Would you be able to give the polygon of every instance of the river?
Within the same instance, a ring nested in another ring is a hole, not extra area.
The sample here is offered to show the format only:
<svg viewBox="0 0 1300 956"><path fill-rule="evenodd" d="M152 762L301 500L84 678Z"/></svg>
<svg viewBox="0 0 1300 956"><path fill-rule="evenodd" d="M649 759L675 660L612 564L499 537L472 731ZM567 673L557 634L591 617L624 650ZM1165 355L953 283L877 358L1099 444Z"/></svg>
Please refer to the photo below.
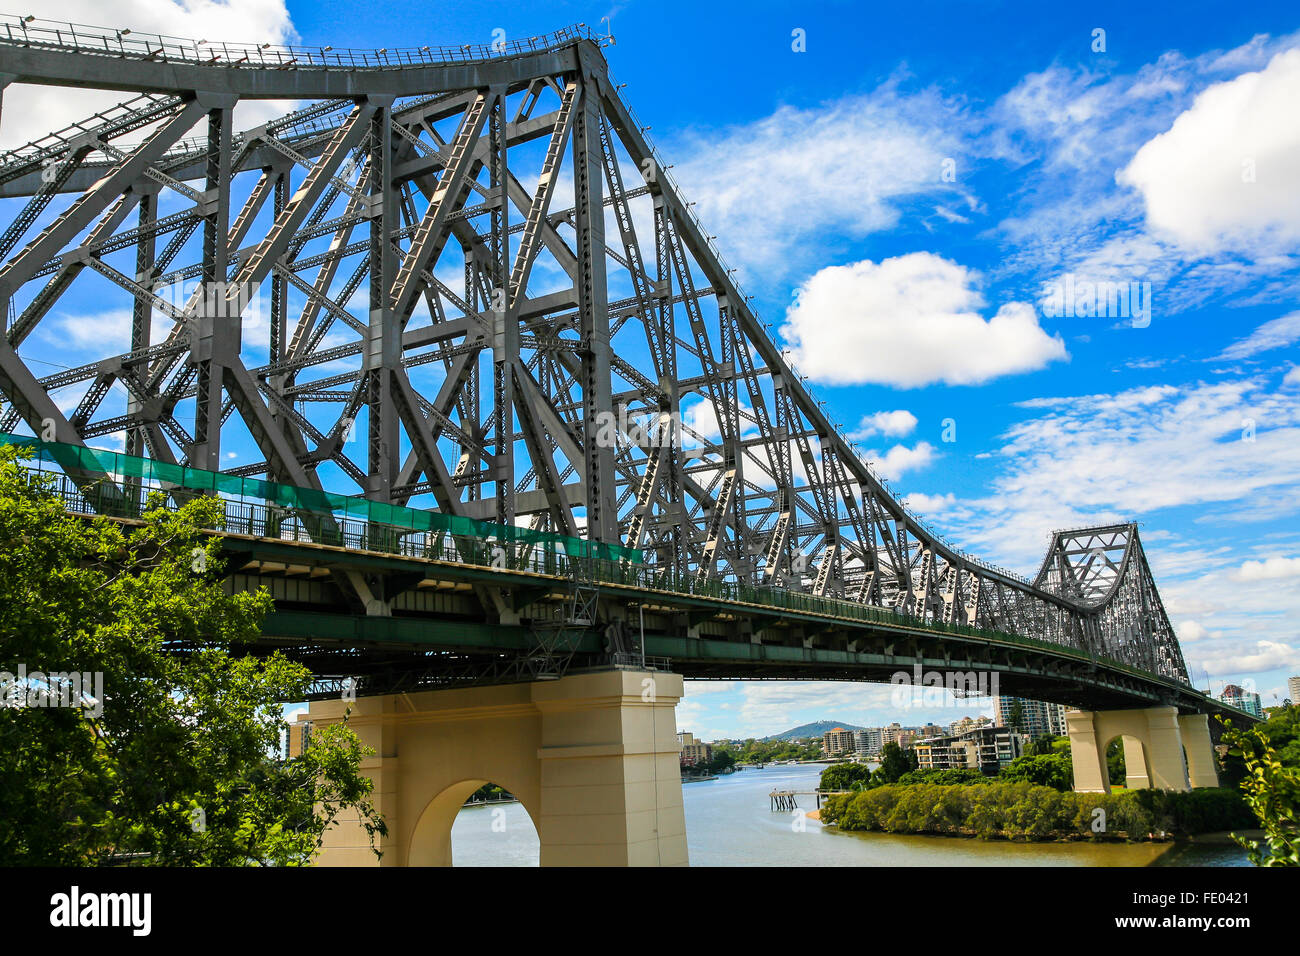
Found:
<svg viewBox="0 0 1300 956"><path fill-rule="evenodd" d="M692 866L1246 866L1246 852L1235 846L1197 843L1149 844L1037 843L1027 844L931 836L842 832L788 812L771 812L767 795L773 790L812 790L824 765L796 765L744 770L712 780L683 784L689 855ZM453 861L456 866L536 866L540 845L531 822L519 803L463 809L453 825ZM812 796L799 797L802 809L813 809Z"/></svg>

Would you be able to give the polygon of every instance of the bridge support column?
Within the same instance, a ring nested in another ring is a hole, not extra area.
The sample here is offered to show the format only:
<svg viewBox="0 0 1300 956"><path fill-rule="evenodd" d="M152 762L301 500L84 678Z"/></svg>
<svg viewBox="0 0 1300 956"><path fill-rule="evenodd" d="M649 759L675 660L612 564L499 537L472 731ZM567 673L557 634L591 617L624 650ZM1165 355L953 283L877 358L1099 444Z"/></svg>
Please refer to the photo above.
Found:
<svg viewBox="0 0 1300 956"><path fill-rule="evenodd" d="M344 823L327 834L318 865L451 865L451 826L465 799L486 782L499 784L517 797L539 833L541 865L684 865L688 862L674 710L683 688L681 676L655 672L612 670L574 673L559 680L360 698L352 704L348 725L377 753L362 766L375 782L375 798L390 830L378 861L359 822ZM342 719L347 704L341 700L313 702L309 718L315 727Z"/></svg>
<svg viewBox="0 0 1300 956"><path fill-rule="evenodd" d="M1146 789L1151 787L1149 772L1143 745L1133 737L1125 736L1122 741L1125 763L1125 788L1130 789Z"/></svg>
<svg viewBox="0 0 1300 956"><path fill-rule="evenodd" d="M1098 743L1094 725L1095 713L1088 711L1067 711L1066 716L1067 730L1070 743L1073 769L1074 788L1075 792L1109 792L1109 777L1106 767L1104 748Z"/></svg>
<svg viewBox="0 0 1300 956"><path fill-rule="evenodd" d="M1123 739L1128 789L1140 789L1150 787L1174 790L1189 790L1189 778L1181 729L1183 725L1175 708L1169 705L1144 709L1066 713L1074 771L1075 790L1079 792L1109 792L1110 783L1106 760L1106 748L1116 738ZM1208 746L1208 728L1204 740Z"/></svg>
<svg viewBox="0 0 1300 956"><path fill-rule="evenodd" d="M1178 720L1187 761L1189 781L1191 788L1215 787L1219 785L1212 741L1210 735L1207 715L1203 714L1181 715Z"/></svg>

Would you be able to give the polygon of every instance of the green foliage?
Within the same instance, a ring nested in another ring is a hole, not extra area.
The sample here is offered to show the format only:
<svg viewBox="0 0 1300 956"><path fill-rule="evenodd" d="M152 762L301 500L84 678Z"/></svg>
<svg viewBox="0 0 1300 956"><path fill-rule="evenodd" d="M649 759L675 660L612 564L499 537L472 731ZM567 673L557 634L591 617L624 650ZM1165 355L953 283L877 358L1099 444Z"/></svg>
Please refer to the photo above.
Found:
<svg viewBox="0 0 1300 956"><path fill-rule="evenodd" d="M1047 786L1060 791L1068 791L1073 789L1073 772L1072 761L1069 755L1053 752L1034 754L1019 757L1002 769L999 775L1001 779L1014 782L1023 781L1042 786Z"/></svg>
<svg viewBox="0 0 1300 956"><path fill-rule="evenodd" d="M1286 767L1300 767L1300 706L1268 708L1268 719L1253 726L1260 733L1274 750L1278 760ZM1219 774L1221 786L1239 787L1247 780L1248 772L1239 749L1235 752L1231 749L1220 760Z"/></svg>
<svg viewBox="0 0 1300 956"><path fill-rule="evenodd" d="M1112 786L1124 786L1127 780L1124 749L1122 738L1114 738L1107 747L1106 756L1109 781Z"/></svg>
<svg viewBox="0 0 1300 956"><path fill-rule="evenodd" d="M499 785L488 783L482 786L467 798L466 804L513 799L513 795Z"/></svg>
<svg viewBox="0 0 1300 956"><path fill-rule="evenodd" d="M1243 761L1246 774L1241 786L1247 803L1264 831L1264 841L1256 841L1235 837L1240 844L1248 850L1252 863L1261 866L1300 866L1300 766L1283 762L1275 748L1273 735L1261 726L1242 731L1233 728L1231 721L1224 721L1226 729L1222 739L1229 745L1229 754ZM1287 726L1294 726L1293 715L1275 715L1268 723L1280 716L1287 719ZM1276 739L1281 739L1285 734L1279 733Z"/></svg>
<svg viewBox="0 0 1300 956"><path fill-rule="evenodd" d="M1155 830L1188 834L1219 831L1250 827L1255 823L1246 801L1240 792L1224 788L1199 788L1187 791L1144 789L1132 791L1132 797L1151 817Z"/></svg>
<svg viewBox="0 0 1300 956"><path fill-rule="evenodd" d="M1019 700L1015 700L1010 708L1007 719L1007 725L1013 730L1017 732L1023 732L1024 712L1023 703Z"/></svg>
<svg viewBox="0 0 1300 956"><path fill-rule="evenodd" d="M838 763L825 768L822 772L820 779L819 788L823 790L862 790L868 785L872 775L870 770L865 764L853 763Z"/></svg>
<svg viewBox="0 0 1300 956"><path fill-rule="evenodd" d="M0 670L102 673L101 708L0 706L0 820L0 865L266 865L307 863L341 810L356 810L372 837L387 830L370 803L371 782L359 773L364 751L354 733L340 725L320 728L303 756L280 760L281 702L304 699L312 675L277 653L261 659L237 652L240 644L257 636L271 602L266 592L226 594L221 584L219 539L203 530L216 527L223 514L217 499L199 498L171 511L153 495L138 527L70 516L42 478L16 463L27 452L0 447Z"/></svg>
<svg viewBox="0 0 1300 956"><path fill-rule="evenodd" d="M1157 830L1185 834L1225 829L1241 816L1242 802L1229 792L1200 790L1189 793L1142 791L1107 794L1065 792L1031 783L995 780L979 785L885 785L853 794L832 795L822 803L821 821L848 830L961 835L1018 840L1089 839L1144 839ZM1093 830L1102 816L1095 811L1104 811L1105 830Z"/></svg>
<svg viewBox="0 0 1300 956"><path fill-rule="evenodd" d="M695 766L695 770L710 773L717 773L726 771L733 767L736 762L734 754L727 749L714 747L708 760L698 762Z"/></svg>
<svg viewBox="0 0 1300 956"><path fill-rule="evenodd" d="M880 785L897 782L902 776L918 767L918 758L914 751L910 750L905 751L895 742L890 741L882 746L880 766L873 775L873 785Z"/></svg>
<svg viewBox="0 0 1300 956"><path fill-rule="evenodd" d="M768 741L760 741L751 738L738 747L730 745L719 745L714 748L715 756L720 750L730 754L733 763L767 763L779 760L816 760L822 756L821 741L812 741L804 743L778 740Z"/></svg>
<svg viewBox="0 0 1300 956"><path fill-rule="evenodd" d="M1029 756L1048 755L1056 752L1061 741L1065 742L1066 747L1068 750L1068 738L1060 737L1050 734L1043 734L1031 741L1024 755Z"/></svg>
<svg viewBox="0 0 1300 956"><path fill-rule="evenodd" d="M912 770L904 774L897 782L901 785L925 784L946 786L959 785L970 785L986 783L991 779L978 769L973 768L927 769Z"/></svg>

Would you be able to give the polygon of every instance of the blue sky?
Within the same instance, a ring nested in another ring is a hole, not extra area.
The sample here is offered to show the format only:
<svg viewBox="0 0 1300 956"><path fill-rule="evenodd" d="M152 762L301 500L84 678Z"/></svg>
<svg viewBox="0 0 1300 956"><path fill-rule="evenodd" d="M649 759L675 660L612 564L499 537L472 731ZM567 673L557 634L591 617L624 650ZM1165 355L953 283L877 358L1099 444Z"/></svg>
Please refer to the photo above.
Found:
<svg viewBox="0 0 1300 956"><path fill-rule="evenodd" d="M1137 518L1157 580L1198 684L1253 681L1268 706L1300 668L1300 381L1300 258L1300 12L1286 3L1184 4L1136 11L1126 4L808 4L554 3L546 4L238 1L190 5L124 0L120 23L182 35L372 47L491 41L499 28L511 39L608 16L617 43L605 50L613 73L740 278L831 412L931 525L970 551L1032 575L1053 528ZM886 690L865 684L690 683L678 723L703 737L762 735L820 717L857 723L952 721L978 706L894 710ZM1047 291L1069 275L1082 302L1083 283L1116 282L1150 297L1144 318L1052 315ZM89 348L84 317L70 316L61 339L32 343L32 359ZM41 15L94 23L104 16L89 0L56 0ZM5 141L25 123L5 94Z"/></svg>

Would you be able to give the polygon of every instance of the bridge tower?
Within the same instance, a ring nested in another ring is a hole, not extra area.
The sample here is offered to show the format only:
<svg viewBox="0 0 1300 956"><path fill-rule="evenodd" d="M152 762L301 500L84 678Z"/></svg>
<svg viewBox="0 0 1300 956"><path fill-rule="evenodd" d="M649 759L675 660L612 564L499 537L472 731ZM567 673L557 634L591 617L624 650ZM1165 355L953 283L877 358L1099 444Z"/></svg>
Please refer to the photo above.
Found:
<svg viewBox="0 0 1300 956"><path fill-rule="evenodd" d="M1068 712L1066 716L1077 792L1110 792L1106 752L1111 741L1120 738L1123 742L1128 789L1158 788L1182 791L1195 788L1219 786L1206 714L1180 715L1174 706L1159 706L1144 709Z"/></svg>
<svg viewBox="0 0 1300 956"><path fill-rule="evenodd" d="M357 698L351 705L341 700L313 701L309 713L314 726L339 721L349 709L348 724L375 753L362 766L375 784L374 798L390 829L377 860L361 823L344 821L328 833L318 866L448 866L452 864L451 827L465 800L484 783L496 782L518 798L539 832L541 865L684 866L688 861L674 709L682 694L682 677L662 672L613 669L574 673L552 680Z"/></svg>

